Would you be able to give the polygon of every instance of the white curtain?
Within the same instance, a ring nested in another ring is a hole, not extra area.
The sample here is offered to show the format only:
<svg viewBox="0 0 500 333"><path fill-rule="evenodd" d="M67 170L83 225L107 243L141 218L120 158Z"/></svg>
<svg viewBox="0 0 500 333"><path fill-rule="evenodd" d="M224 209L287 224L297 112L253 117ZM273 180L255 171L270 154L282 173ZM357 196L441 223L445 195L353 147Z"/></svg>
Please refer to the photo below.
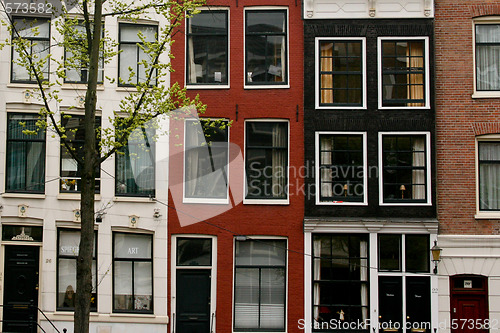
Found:
<svg viewBox="0 0 500 333"><path fill-rule="evenodd" d="M313 244L314 248L313 250L314 258L314 263L313 280L321 280L321 239L315 239ZM314 320L319 321L319 309L320 299L320 283L316 284L315 285L313 281L314 288L313 293L314 293L313 297L314 297L313 301L314 307Z"/></svg>
<svg viewBox="0 0 500 333"><path fill-rule="evenodd" d="M287 154L286 150L280 148L287 146L287 142L286 127L282 125L285 123L278 123L274 125L272 133L272 143L273 147L278 147L278 149L273 149L272 156L272 191L273 197L281 197L285 196L286 190L286 180L287 172L286 168L287 164L286 157L287 159Z"/></svg>
<svg viewBox="0 0 500 333"><path fill-rule="evenodd" d="M364 320L368 319L368 287L367 283L368 279L368 259L360 259L360 273L361 289L361 293L362 319ZM368 258L368 246L367 241L361 240L360 243L360 257Z"/></svg>
<svg viewBox="0 0 500 333"><path fill-rule="evenodd" d="M412 199L425 199L425 192L426 174L425 169L418 168L420 169L412 169ZM413 150L412 167L425 167L425 158L426 160L425 151L425 137L421 136L422 137L415 137L413 140Z"/></svg>
<svg viewBox="0 0 500 333"><path fill-rule="evenodd" d="M480 184L479 188L480 194L480 209L492 209L496 210L500 209L500 164L496 163L494 164L484 163L480 163L479 167L480 177ZM495 143L489 142L487 143L480 143L479 148L479 161L500 161L500 143Z"/></svg>
<svg viewBox="0 0 500 333"><path fill-rule="evenodd" d="M478 90L500 90L500 49L499 45L486 45L476 44L476 77L477 75L476 84ZM500 43L500 25L476 25L476 43Z"/></svg>
<svg viewBox="0 0 500 333"><path fill-rule="evenodd" d="M333 162L332 157L333 142L331 137L325 136L320 136L320 166L324 165L331 166ZM329 167L321 169L320 167L321 181L321 197L331 197L333 194L332 174L332 170Z"/></svg>

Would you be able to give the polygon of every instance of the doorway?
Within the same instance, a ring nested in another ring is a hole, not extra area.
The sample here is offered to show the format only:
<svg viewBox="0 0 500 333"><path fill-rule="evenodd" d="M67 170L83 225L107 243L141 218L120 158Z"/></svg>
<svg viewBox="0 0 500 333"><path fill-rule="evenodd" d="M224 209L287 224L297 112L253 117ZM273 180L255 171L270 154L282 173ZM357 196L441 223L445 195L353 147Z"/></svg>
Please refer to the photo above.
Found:
<svg viewBox="0 0 500 333"><path fill-rule="evenodd" d="M489 318L488 301L488 292L487 277L476 275L460 275L450 277L451 325L452 333L483 333L489 331L488 327L484 321Z"/></svg>
<svg viewBox="0 0 500 333"><path fill-rule="evenodd" d="M177 321L176 326L178 332L189 333L206 333L210 332L210 303L211 281L210 270L202 269L193 270L189 269L183 270L178 268L177 273L177 302L176 306L177 314Z"/></svg>
<svg viewBox="0 0 500 333"><path fill-rule="evenodd" d="M5 250L4 281L4 288L2 332L37 332L38 310L39 268L39 247L35 246L24 246L6 245Z"/></svg>

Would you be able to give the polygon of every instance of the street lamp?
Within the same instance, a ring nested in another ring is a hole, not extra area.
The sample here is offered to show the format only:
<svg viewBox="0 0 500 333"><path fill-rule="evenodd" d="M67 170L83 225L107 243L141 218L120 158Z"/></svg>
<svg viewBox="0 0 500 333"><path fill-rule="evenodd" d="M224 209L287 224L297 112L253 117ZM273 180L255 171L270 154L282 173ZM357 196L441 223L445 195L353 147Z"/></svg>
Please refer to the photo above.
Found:
<svg viewBox="0 0 500 333"><path fill-rule="evenodd" d="M433 260L435 267L434 265L433 273L436 274L438 273L438 269L437 268L438 264L441 260L441 257L440 259L442 249L437 245L437 240L434 241L434 246L429 250L431 250L432 258L432 262Z"/></svg>

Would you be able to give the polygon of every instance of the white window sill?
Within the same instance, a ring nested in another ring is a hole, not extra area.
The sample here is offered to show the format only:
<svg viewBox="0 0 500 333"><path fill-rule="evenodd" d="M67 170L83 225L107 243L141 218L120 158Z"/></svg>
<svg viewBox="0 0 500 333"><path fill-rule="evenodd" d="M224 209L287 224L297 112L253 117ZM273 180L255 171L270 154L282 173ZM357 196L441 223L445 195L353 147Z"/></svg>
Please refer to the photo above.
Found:
<svg viewBox="0 0 500 333"><path fill-rule="evenodd" d="M244 85L244 89L254 90L257 89L289 89L290 87L290 85L289 84L283 85L261 85L255 84L257 85Z"/></svg>
<svg viewBox="0 0 500 333"><path fill-rule="evenodd" d="M140 318L156 318L156 316L154 313L150 314L146 314L130 313L110 313L109 316L112 317L122 317L129 318L127 317Z"/></svg>
<svg viewBox="0 0 500 333"><path fill-rule="evenodd" d="M38 84L36 83L10 83L6 85L9 88L18 88L31 89L38 88ZM51 88L46 84L42 85L46 88Z"/></svg>
<svg viewBox="0 0 500 333"><path fill-rule="evenodd" d="M39 194L21 193L6 193L2 194L2 197L7 198L18 198L37 199L45 199L45 194Z"/></svg>
<svg viewBox="0 0 500 333"><path fill-rule="evenodd" d="M137 89L134 87L128 87L122 86L118 86L117 88L116 86L116 91L119 92L137 92Z"/></svg>
<svg viewBox="0 0 500 333"><path fill-rule="evenodd" d="M229 84L225 84L217 85L218 84L210 85L198 85L190 84L192 85L187 84L186 87L187 90L192 90L201 89L205 90L216 89L230 89L230 88Z"/></svg>
<svg viewBox="0 0 500 333"><path fill-rule="evenodd" d="M430 109L430 106L428 105L425 106L415 107L399 106L401 107L387 107L379 106L378 110L421 110Z"/></svg>
<svg viewBox="0 0 500 333"><path fill-rule="evenodd" d="M315 109L322 110L331 110L335 109L336 110L340 109L341 110L365 110L368 108L365 106L322 106L316 105Z"/></svg>
<svg viewBox="0 0 500 333"><path fill-rule="evenodd" d="M87 84L79 83L64 83L61 87L62 90L86 90L87 88ZM99 91L103 91L104 89L104 88L103 84L98 84L96 90Z"/></svg>
<svg viewBox="0 0 500 333"><path fill-rule="evenodd" d="M487 211L489 212L483 211L478 211L474 217L476 219L500 219L500 211Z"/></svg>
<svg viewBox="0 0 500 333"><path fill-rule="evenodd" d="M229 204L229 200L227 198L225 199L218 199L200 198L183 198L183 203L188 204L208 204L225 205Z"/></svg>
<svg viewBox="0 0 500 333"><path fill-rule="evenodd" d="M57 199L62 200L81 200L81 194L79 193L60 193L57 195ZM101 195L99 194L95 194L95 199L96 201L100 201L101 199Z"/></svg>
<svg viewBox="0 0 500 333"><path fill-rule="evenodd" d="M475 91L471 96L471 97L476 99L481 98L500 98L500 91Z"/></svg>
<svg viewBox="0 0 500 333"><path fill-rule="evenodd" d="M120 196L116 197L117 196L113 197L113 199L114 202L127 202L146 203L153 203L155 202L155 198L143 197Z"/></svg>
<svg viewBox="0 0 500 333"><path fill-rule="evenodd" d="M410 203L412 202L404 203L384 203L380 202L379 205L380 206L432 206L432 203Z"/></svg>
<svg viewBox="0 0 500 333"><path fill-rule="evenodd" d="M253 205L288 205L289 203L289 199L244 199L242 204Z"/></svg>
<svg viewBox="0 0 500 333"><path fill-rule="evenodd" d="M325 201L320 201L315 203L317 204L315 205L324 206L366 206L369 204L366 202L352 202L334 201L329 202Z"/></svg>

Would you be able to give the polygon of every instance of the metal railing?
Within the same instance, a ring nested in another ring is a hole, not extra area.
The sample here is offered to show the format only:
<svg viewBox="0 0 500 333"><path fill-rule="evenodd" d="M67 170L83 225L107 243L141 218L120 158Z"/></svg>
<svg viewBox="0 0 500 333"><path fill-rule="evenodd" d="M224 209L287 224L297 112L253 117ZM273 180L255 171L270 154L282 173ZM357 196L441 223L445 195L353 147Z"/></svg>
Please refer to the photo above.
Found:
<svg viewBox="0 0 500 333"><path fill-rule="evenodd" d="M38 332L38 328L42 333L47 333L39 323L38 324L37 316L33 315L36 313L40 313L43 317L52 327L57 333L62 333L46 315L41 309L34 305L25 304L3 305L0 304L0 308L4 309L23 310L27 310L28 314L28 320L25 319L21 320L11 320L2 318L0 321L2 324L2 332L8 332L10 331L5 329L5 323L8 326L12 325L21 326L26 329L30 332ZM65 327L62 332L66 332Z"/></svg>

